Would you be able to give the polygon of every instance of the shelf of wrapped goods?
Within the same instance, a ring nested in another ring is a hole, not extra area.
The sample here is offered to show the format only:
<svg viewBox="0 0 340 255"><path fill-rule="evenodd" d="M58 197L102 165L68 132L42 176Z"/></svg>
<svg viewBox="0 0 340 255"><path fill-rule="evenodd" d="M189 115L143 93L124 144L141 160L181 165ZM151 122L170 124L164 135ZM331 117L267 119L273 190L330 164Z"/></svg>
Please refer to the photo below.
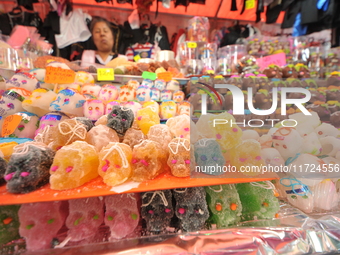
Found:
<svg viewBox="0 0 340 255"><path fill-rule="evenodd" d="M182 178L175 177L168 173L164 173L152 180L146 181L140 183L128 182L119 186L113 187L108 186L103 182L101 176L77 188L69 190L59 191L50 189L50 185L48 184L35 191L25 194L12 194L6 191L6 185L0 187L0 205L19 204L26 203L52 201L56 201L82 198L103 196L121 193L125 193L142 192L158 190L203 186L250 182L270 180L275 179L276 175L268 175L253 178L237 173L231 178L226 178L226 174L216 177L212 177L205 175L197 175L197 178L186 177Z"/></svg>

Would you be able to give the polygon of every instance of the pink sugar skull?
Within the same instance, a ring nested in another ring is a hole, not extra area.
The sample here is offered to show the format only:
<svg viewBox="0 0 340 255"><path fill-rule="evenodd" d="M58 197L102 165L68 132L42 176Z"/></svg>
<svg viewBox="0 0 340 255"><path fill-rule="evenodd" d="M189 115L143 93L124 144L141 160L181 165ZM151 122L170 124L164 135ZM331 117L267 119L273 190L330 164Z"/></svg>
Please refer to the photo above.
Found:
<svg viewBox="0 0 340 255"><path fill-rule="evenodd" d="M98 98L99 99L103 101L105 103L112 100L117 100L119 95L118 90L116 87L116 86L109 84L105 84L107 85L103 85L99 93Z"/></svg>
<svg viewBox="0 0 340 255"><path fill-rule="evenodd" d="M84 116L92 120L97 120L102 116L104 115L105 107L104 103L100 100L92 99L88 99L84 104L83 110L84 112Z"/></svg>
<svg viewBox="0 0 340 255"><path fill-rule="evenodd" d="M83 95L78 92L71 89L64 89L66 90L62 90L57 94L57 98L50 105L49 111L60 111L65 113L69 115L72 115L78 117L83 117L83 106L86 100L86 99Z"/></svg>
<svg viewBox="0 0 340 255"><path fill-rule="evenodd" d="M32 75L29 73L15 73L10 80L7 80L6 84L6 88L9 89L14 87L18 87L23 88L27 90L32 91L36 89L40 88L40 84L37 78L36 78Z"/></svg>
<svg viewBox="0 0 340 255"><path fill-rule="evenodd" d="M134 114L135 118L137 114L137 112L138 110L142 108L142 106L139 102L135 101L128 101L124 103L121 105L127 108L132 110Z"/></svg>
<svg viewBox="0 0 340 255"><path fill-rule="evenodd" d="M13 89L10 89L5 91L0 99L0 116L5 117L24 110L23 106L22 108L22 103L25 99L25 97L24 97Z"/></svg>
<svg viewBox="0 0 340 255"><path fill-rule="evenodd" d="M140 83L136 80L129 80L127 84L126 85L132 89L136 90L140 85Z"/></svg>
<svg viewBox="0 0 340 255"><path fill-rule="evenodd" d="M192 105L187 101L181 101L183 102L179 103L178 108L178 115L184 115L182 114L186 115L191 116L191 112L193 112Z"/></svg>
<svg viewBox="0 0 340 255"><path fill-rule="evenodd" d="M165 90L166 86L166 82L164 80L158 79L156 80L155 80L154 84L154 88L156 88L161 91L164 90Z"/></svg>
<svg viewBox="0 0 340 255"><path fill-rule="evenodd" d="M170 90L163 90L162 92L161 90L161 95L160 97L161 101L165 101L173 99L172 98L172 91Z"/></svg>
<svg viewBox="0 0 340 255"><path fill-rule="evenodd" d="M105 114L109 114L111 112L112 108L114 105L118 105L118 106L120 105L120 101L118 100L112 100L108 102L105 107Z"/></svg>
<svg viewBox="0 0 340 255"><path fill-rule="evenodd" d="M136 95L136 91L137 90L133 89L127 85L123 85L125 86L121 86L119 95L119 99L121 102L125 102L130 101L135 99Z"/></svg>
<svg viewBox="0 0 340 255"><path fill-rule="evenodd" d="M151 98L151 92L149 87L141 85L141 87L140 85L136 91L136 96L138 101L142 103L150 100Z"/></svg>
<svg viewBox="0 0 340 255"><path fill-rule="evenodd" d="M185 96L184 92L182 91L175 91L173 94L173 100L178 103L182 102L184 100Z"/></svg>
<svg viewBox="0 0 340 255"><path fill-rule="evenodd" d="M155 88L151 88L151 100L160 101L160 94L161 94L159 89Z"/></svg>
<svg viewBox="0 0 340 255"><path fill-rule="evenodd" d="M81 93L84 94L88 94L92 95L96 98L98 98L100 91L102 87L98 85L90 83L89 83L82 85L82 86L80 90Z"/></svg>
<svg viewBox="0 0 340 255"><path fill-rule="evenodd" d="M49 112L49 113L41 117L39 125L39 128L36 130L35 135L36 135L44 130L46 126L57 126L59 123L60 122L66 119L67 119L71 118L65 114L61 112Z"/></svg>
<svg viewBox="0 0 340 255"><path fill-rule="evenodd" d="M152 80L148 79L144 79L141 85L144 86L149 87L147 88L152 88L154 84Z"/></svg>

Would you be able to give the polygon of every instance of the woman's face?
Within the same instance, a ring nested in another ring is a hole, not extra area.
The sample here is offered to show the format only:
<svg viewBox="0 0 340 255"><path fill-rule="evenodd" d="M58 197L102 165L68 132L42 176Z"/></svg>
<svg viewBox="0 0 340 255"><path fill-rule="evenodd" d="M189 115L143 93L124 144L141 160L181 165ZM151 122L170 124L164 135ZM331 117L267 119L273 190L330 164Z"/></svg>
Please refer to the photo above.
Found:
<svg viewBox="0 0 340 255"><path fill-rule="evenodd" d="M93 32L93 39L98 51L102 51L104 52L111 51L113 47L114 40L113 39L113 34L111 30L105 22L98 22L94 25Z"/></svg>

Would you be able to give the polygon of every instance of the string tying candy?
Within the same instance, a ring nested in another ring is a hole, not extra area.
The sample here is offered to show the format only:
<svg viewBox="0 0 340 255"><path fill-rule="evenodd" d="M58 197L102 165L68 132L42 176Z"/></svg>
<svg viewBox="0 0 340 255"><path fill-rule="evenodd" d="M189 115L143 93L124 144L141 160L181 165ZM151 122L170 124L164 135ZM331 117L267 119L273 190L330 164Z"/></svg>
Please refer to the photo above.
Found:
<svg viewBox="0 0 340 255"><path fill-rule="evenodd" d="M190 151L190 142L189 145L186 145L186 140L181 141L180 139L176 139L176 141L173 141L168 144L169 149L170 149L173 154L177 154L179 150L179 147L182 146L183 146L186 151Z"/></svg>
<svg viewBox="0 0 340 255"><path fill-rule="evenodd" d="M215 190L211 187L213 186L208 186L209 189L217 193L219 193L223 191L223 189L222 185L217 185L221 188L219 190Z"/></svg>
<svg viewBox="0 0 340 255"><path fill-rule="evenodd" d="M273 183L269 181L265 181L261 182L251 182L250 184L253 186L262 188L270 190L269 189L275 190L276 189Z"/></svg>
<svg viewBox="0 0 340 255"><path fill-rule="evenodd" d="M117 151L119 155L122 160L122 165L125 169L126 168L129 166L128 161L124 152L122 148L120 147L118 142L114 143L110 142L109 145L113 145L107 150L103 150L107 152L104 156L103 159L104 161L108 155L114 150L116 150Z"/></svg>
<svg viewBox="0 0 340 255"><path fill-rule="evenodd" d="M144 194L143 195L142 199L146 197L148 193L149 194L152 193L152 195L149 202L145 204L142 204L142 208L143 207L147 206L151 204L156 195L159 195L164 205L164 206L168 206L168 202L163 191L156 191L152 192L147 192Z"/></svg>
<svg viewBox="0 0 340 255"><path fill-rule="evenodd" d="M181 193L185 193L187 190L187 188L182 188L184 189L174 189L174 192Z"/></svg>
<svg viewBox="0 0 340 255"><path fill-rule="evenodd" d="M65 122L61 122L58 124L58 128L61 134L63 135L67 135L72 134L69 138L65 145L68 145L74 136L76 136L82 140L85 140L87 131L84 125L74 120L74 121L76 125L73 128L69 123ZM64 132L63 127L66 127L70 129L70 131L66 132ZM78 133L77 131L79 130L80 132Z"/></svg>
<svg viewBox="0 0 340 255"><path fill-rule="evenodd" d="M308 194L308 193L312 194L312 193L309 189L307 185L305 185L300 181L295 178L291 178L285 177L287 178L282 178L280 181L280 183L284 186L288 188L291 188L291 190L287 190L286 192L287 194L291 194L294 193L295 195L304 196ZM288 180L289 181L289 185L283 183L284 180ZM301 188L295 188L295 186L301 186Z"/></svg>
<svg viewBox="0 0 340 255"><path fill-rule="evenodd" d="M38 148L42 150L46 150L46 145L44 143L32 142L27 142L22 144L21 144L14 147L14 151L13 154L17 154L22 155L28 153L29 149L29 146L33 146Z"/></svg>

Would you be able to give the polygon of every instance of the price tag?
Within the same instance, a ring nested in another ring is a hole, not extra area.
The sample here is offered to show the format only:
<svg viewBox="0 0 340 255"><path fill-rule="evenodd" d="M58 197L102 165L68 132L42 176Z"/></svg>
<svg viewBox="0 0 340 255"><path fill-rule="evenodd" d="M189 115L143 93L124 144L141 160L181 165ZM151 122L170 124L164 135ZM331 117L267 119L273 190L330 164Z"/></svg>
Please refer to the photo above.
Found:
<svg viewBox="0 0 340 255"><path fill-rule="evenodd" d="M133 58L135 62L138 62L141 58L139 54L135 56L133 57L135 58Z"/></svg>
<svg viewBox="0 0 340 255"><path fill-rule="evenodd" d="M172 73L170 72L161 72L163 73L158 73L157 75L158 79L165 80L163 81L168 82L172 80Z"/></svg>
<svg viewBox="0 0 340 255"><path fill-rule="evenodd" d="M144 79L155 80L157 79L157 74L155 73L144 71L142 74L142 78Z"/></svg>
<svg viewBox="0 0 340 255"><path fill-rule="evenodd" d="M260 58L257 59L257 63L259 66L261 71L267 68L268 66L273 64L278 66L281 67L286 65L286 57L285 53L278 53L280 54L276 54Z"/></svg>
<svg viewBox="0 0 340 255"><path fill-rule="evenodd" d="M67 84L74 83L75 77L75 73L73 70L67 69L63 69L59 67L55 67L47 66L46 69L46 73L44 82L47 83L63 84Z"/></svg>
<svg viewBox="0 0 340 255"><path fill-rule="evenodd" d="M255 8L255 0L246 0L246 4L245 9L251 9Z"/></svg>
<svg viewBox="0 0 340 255"><path fill-rule="evenodd" d="M114 80L114 69L112 68L97 68L97 80L100 81L110 81Z"/></svg>
<svg viewBox="0 0 340 255"><path fill-rule="evenodd" d="M6 117L2 126L2 134L1 132L2 137L8 136L12 134L16 129L20 123L22 119L22 116L18 115L11 115Z"/></svg>
<svg viewBox="0 0 340 255"><path fill-rule="evenodd" d="M190 48L197 48L197 43L195 42L187 42L187 47Z"/></svg>

